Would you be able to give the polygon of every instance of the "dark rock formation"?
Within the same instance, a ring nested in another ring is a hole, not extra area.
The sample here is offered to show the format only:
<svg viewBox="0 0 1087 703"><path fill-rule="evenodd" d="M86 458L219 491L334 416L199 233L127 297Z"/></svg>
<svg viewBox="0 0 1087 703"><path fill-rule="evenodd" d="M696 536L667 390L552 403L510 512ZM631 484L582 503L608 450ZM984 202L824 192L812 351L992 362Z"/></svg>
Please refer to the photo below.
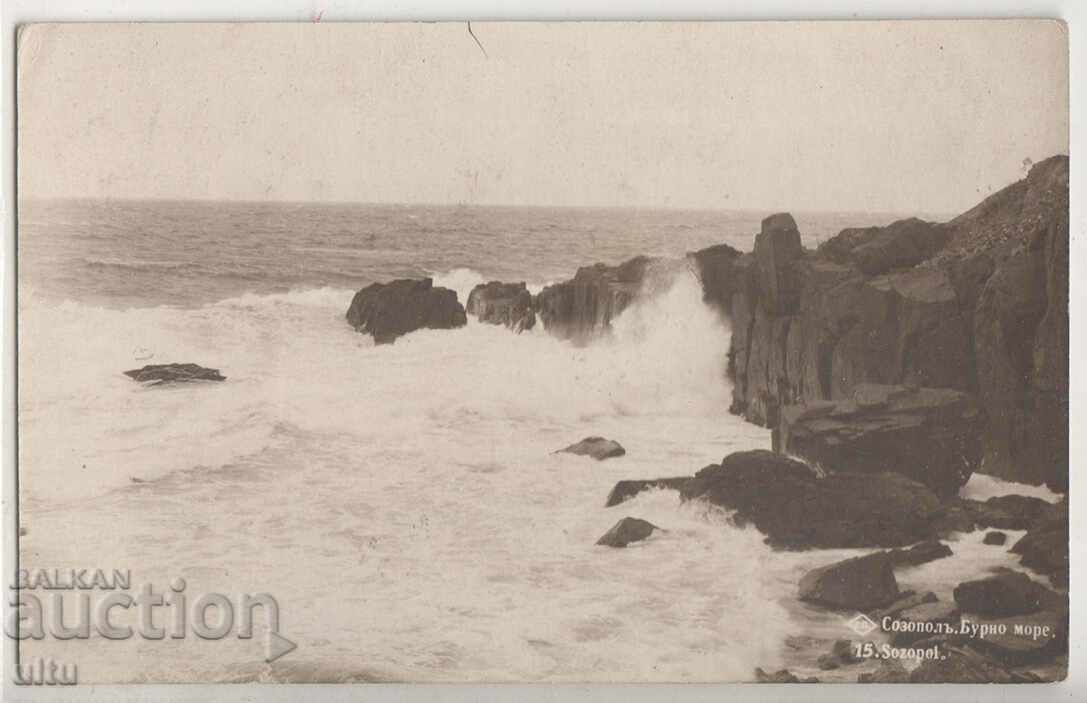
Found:
<svg viewBox="0 0 1087 703"><path fill-rule="evenodd" d="M1059 608L1066 602L1066 598L1030 579L1025 573L1008 571L987 578L960 583L954 590L955 601L964 612L985 616L1002 617L1025 615L1048 609Z"/></svg>
<svg viewBox="0 0 1087 703"><path fill-rule="evenodd" d="M853 228L843 230L840 234L820 245L817 250L818 254L837 263L848 264L869 275L880 275L896 269L909 268L934 256L947 242L951 234L950 227L926 222L915 218L895 222L885 227Z"/></svg>
<svg viewBox="0 0 1087 703"><path fill-rule="evenodd" d="M463 306L458 302L456 292L446 288L434 287L430 278L419 280L401 279L386 283L375 283L357 292L352 301L346 315L347 321L358 331L371 334L376 344L392 343L398 337L420 328L447 329L466 325L466 316Z"/></svg>
<svg viewBox="0 0 1087 703"><path fill-rule="evenodd" d="M573 279L544 288L534 299L534 307L545 328L554 335L581 343L609 329L611 321L636 299L641 290L647 269L654 260L642 255L615 267L602 264L580 268Z"/></svg>
<svg viewBox="0 0 1087 703"><path fill-rule="evenodd" d="M641 541L649 537L658 527L644 520L630 517L625 517L618 522L598 540L596 544L611 547L622 548L633 542Z"/></svg>
<svg viewBox="0 0 1087 703"><path fill-rule="evenodd" d="M991 498L984 502L969 500L961 500L958 504L969 512L975 525L981 529L990 528L1021 530L1028 529L1040 516L1050 504L1042 499L1018 495L1005 495Z"/></svg>
<svg viewBox="0 0 1087 703"><path fill-rule="evenodd" d="M738 521L749 521L765 534L772 545L789 549L904 546L935 537L939 519L944 516L945 509L938 498L923 485L896 474L831 474L821 478L803 463L765 450L732 453L719 465L711 465L700 471L681 488L681 495L686 499L702 498L735 511Z"/></svg>
<svg viewBox="0 0 1087 703"><path fill-rule="evenodd" d="M691 477L673 477L660 479L642 480L624 480L617 482L607 497L605 507L611 507L619 504L633 497L643 491L653 489L666 489L681 490Z"/></svg>
<svg viewBox="0 0 1087 703"><path fill-rule="evenodd" d="M593 435L558 451L560 453L570 453L578 455L587 455L599 461L606 459L625 455L625 449L617 442Z"/></svg>
<svg viewBox="0 0 1087 703"><path fill-rule="evenodd" d="M206 368L193 363L172 363L157 365L146 365L139 369L124 371L125 375L139 382L152 386L173 383L200 381L223 381L226 377L221 375L218 369Z"/></svg>
<svg viewBox="0 0 1087 703"><path fill-rule="evenodd" d="M997 531L993 531L986 534L983 539L983 544L990 545L1001 546L1006 543L1007 537L1005 533Z"/></svg>
<svg viewBox="0 0 1087 703"><path fill-rule="evenodd" d="M758 667L755 669L756 683L773 684L815 683L819 683L819 679L815 677L800 678L786 669L782 669L772 673L768 673Z"/></svg>
<svg viewBox="0 0 1087 703"><path fill-rule="evenodd" d="M984 424L979 432L986 473L1065 490L1067 485L1068 387L1068 158L1060 155L1034 165L1027 178L995 194L970 211L941 226L908 219L882 228L847 230L813 252L802 251L792 218L775 216L764 223L753 252L731 261L733 330L729 371L734 379L732 411L760 424L777 427L781 407L848 398L857 384L870 383L962 390L977 398Z"/></svg>
<svg viewBox="0 0 1087 703"><path fill-rule="evenodd" d="M774 435L774 449L801 458L829 472L867 473L896 472L923 483L940 495L954 495L979 465L981 456L978 413L968 395L951 389L915 388L869 384L855 384L848 398L837 401L822 401L784 408Z"/></svg>
<svg viewBox="0 0 1087 703"><path fill-rule="evenodd" d="M532 329L536 321L532 296L529 292L525 283L505 283L494 281L475 286L470 293L466 305L466 313L475 315L480 322L503 325L517 332Z"/></svg>
<svg viewBox="0 0 1087 703"><path fill-rule="evenodd" d="M703 290L703 300L715 306L729 316L732 312L732 297L735 291L736 275L736 262L743 254L725 243L694 252L688 255L695 262Z"/></svg>
<svg viewBox="0 0 1087 703"><path fill-rule="evenodd" d="M1069 580L1069 542L1068 501L1064 500L1059 503L1047 507L1025 535L1010 548L1012 552L1021 555L1020 563L1024 566L1049 575L1052 583L1059 588L1067 588Z"/></svg>
<svg viewBox="0 0 1087 703"><path fill-rule="evenodd" d="M798 587L799 598L804 601L842 610L866 611L890 604L898 597L899 592L893 569L893 563L886 553L880 552L874 554L845 560L814 569L803 576Z"/></svg>
<svg viewBox="0 0 1087 703"><path fill-rule="evenodd" d="M915 566L949 556L953 553L949 546L938 541L932 540L915 545L908 549L897 549L886 552L896 567Z"/></svg>

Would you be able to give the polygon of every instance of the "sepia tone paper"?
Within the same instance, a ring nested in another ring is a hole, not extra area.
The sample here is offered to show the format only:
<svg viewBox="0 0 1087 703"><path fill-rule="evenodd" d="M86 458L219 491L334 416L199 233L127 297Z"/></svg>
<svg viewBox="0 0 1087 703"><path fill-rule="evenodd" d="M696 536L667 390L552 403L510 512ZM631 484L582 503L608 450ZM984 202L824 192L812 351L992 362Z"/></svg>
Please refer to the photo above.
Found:
<svg viewBox="0 0 1087 703"><path fill-rule="evenodd" d="M1039 682L1065 679L1068 643L1068 44L1062 23L1030 20L873 22L226 24L46 24L21 26L18 41L18 364L20 553L8 636L18 642L17 684L66 686L96 683L637 682Z"/></svg>

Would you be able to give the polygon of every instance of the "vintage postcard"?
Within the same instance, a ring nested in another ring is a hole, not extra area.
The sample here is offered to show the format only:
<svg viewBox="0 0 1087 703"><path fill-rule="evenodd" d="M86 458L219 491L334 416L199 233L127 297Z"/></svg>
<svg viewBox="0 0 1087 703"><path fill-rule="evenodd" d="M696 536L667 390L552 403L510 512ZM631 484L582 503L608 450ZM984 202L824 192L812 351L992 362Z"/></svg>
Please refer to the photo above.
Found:
<svg viewBox="0 0 1087 703"><path fill-rule="evenodd" d="M130 683L613 682L1025 683L1063 681L1068 669L1069 84L1067 28L1055 20L1008 21L32 24L19 27L17 53L18 566L8 578L7 677L28 688Z"/></svg>

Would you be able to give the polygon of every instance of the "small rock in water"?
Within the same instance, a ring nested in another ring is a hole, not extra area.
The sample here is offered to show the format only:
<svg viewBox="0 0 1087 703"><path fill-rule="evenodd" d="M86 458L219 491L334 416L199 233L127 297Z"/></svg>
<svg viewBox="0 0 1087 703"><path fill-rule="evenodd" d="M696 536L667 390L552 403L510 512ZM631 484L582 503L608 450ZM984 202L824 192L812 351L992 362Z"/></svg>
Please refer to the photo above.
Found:
<svg viewBox="0 0 1087 703"><path fill-rule="evenodd" d="M649 537L658 527L647 521L630 517L624 517L597 541L596 545L624 548L630 543L643 540Z"/></svg>
<svg viewBox="0 0 1087 703"><path fill-rule="evenodd" d="M644 480L624 480L617 482L607 497L605 507L611 507L619 504L633 497L643 491L654 489L664 489L681 490L691 477L671 477L667 478Z"/></svg>
<svg viewBox="0 0 1087 703"><path fill-rule="evenodd" d="M1006 543L1007 537L1005 533L997 531L987 533L984 537L983 543L987 545L1003 545Z"/></svg>
<svg viewBox="0 0 1087 703"><path fill-rule="evenodd" d="M618 457L625 455L625 449L617 442L593 435L558 451L564 453L570 453L578 455L588 455L599 461L609 458Z"/></svg>
<svg viewBox="0 0 1087 703"><path fill-rule="evenodd" d="M896 566L915 566L952 555L952 550L947 545L935 540L930 540L916 545L908 549L894 549L888 553Z"/></svg>
<svg viewBox="0 0 1087 703"><path fill-rule="evenodd" d="M193 363L173 363L157 365L147 365L139 369L124 371L125 375L139 382L151 385L160 385L166 383L200 381L222 381L226 378L220 374L218 369L203 367Z"/></svg>

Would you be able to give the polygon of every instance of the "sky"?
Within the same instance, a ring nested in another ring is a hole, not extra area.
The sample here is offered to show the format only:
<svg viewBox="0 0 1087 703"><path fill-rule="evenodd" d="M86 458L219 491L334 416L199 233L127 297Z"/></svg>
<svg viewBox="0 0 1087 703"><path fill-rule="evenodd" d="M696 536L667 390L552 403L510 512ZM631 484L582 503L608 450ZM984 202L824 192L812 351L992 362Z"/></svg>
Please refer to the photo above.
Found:
<svg viewBox="0 0 1087 703"><path fill-rule="evenodd" d="M1068 150L1068 61L1066 28L1055 21L912 21L908 22L548 23L472 23L473 39L465 23L45 24L23 26L18 42L18 195L27 198L153 198L661 207L754 210L909 212L959 212L1025 174L1025 164Z"/></svg>

